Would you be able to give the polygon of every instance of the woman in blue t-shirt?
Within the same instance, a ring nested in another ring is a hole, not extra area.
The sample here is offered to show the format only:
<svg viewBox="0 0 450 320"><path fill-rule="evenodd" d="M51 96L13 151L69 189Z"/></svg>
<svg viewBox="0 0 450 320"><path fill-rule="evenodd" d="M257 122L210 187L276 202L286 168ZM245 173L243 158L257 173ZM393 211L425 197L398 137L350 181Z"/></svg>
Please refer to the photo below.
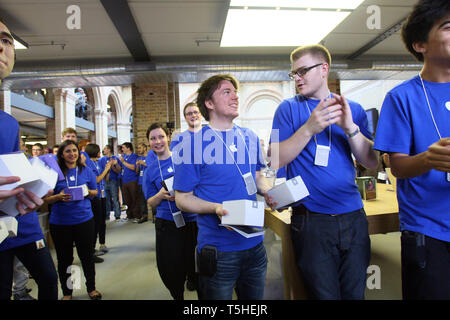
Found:
<svg viewBox="0 0 450 320"><path fill-rule="evenodd" d="M57 154L58 164L66 179L58 181L54 189L54 195L45 198L46 203L52 204L52 213L50 219L50 232L55 245L57 256L59 276L63 293L63 300L71 300L73 288L68 286L68 280L72 273L71 270L73 262L73 243L75 243L86 280L87 291L91 299L98 300L103 296L95 289L95 267L93 257L94 230L95 226L91 206L90 198L97 196L97 186L95 174L81 163L80 152L76 143L70 140L66 140L60 146ZM75 187L82 187L83 191Z"/></svg>
<svg viewBox="0 0 450 320"><path fill-rule="evenodd" d="M184 285L189 273L189 279L194 279L194 286L196 287L197 279L195 275L195 260L194 256L197 236L196 214L187 213L183 213L176 207L174 194L173 196L163 186L162 182L166 179L166 184L170 188L168 181L174 174L174 168L168 141L168 133L160 124L154 123L148 128L147 133L151 149L154 151L157 157L152 163L147 166L144 179L144 193L149 205L157 210L155 225L156 235L156 257L158 270L162 280L175 300L184 300Z"/></svg>
<svg viewBox="0 0 450 320"><path fill-rule="evenodd" d="M86 146L85 151L88 155L90 159L86 161L86 166L92 170L96 176L97 187L97 196L92 199L91 202L95 223L95 227L94 250L96 246L97 234L99 239L99 250L95 252L95 256L94 258L96 262L103 262L103 260L96 255L103 255L109 251L105 244L106 238L106 221L107 215L106 206L105 177L111 169L111 162L104 162L98 161L100 157L100 149L99 145L90 143Z"/></svg>

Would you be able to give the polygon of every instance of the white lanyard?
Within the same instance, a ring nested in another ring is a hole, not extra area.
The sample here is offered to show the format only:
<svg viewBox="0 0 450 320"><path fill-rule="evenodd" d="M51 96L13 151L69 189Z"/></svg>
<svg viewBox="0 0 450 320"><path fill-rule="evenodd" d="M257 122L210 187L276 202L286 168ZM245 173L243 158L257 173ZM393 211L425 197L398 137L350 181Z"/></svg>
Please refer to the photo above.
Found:
<svg viewBox="0 0 450 320"><path fill-rule="evenodd" d="M433 123L435 127L437 133L439 137L439 139L442 139L442 137L435 120L431 107L426 91L423 80L419 72L419 77L421 81L422 86L426 99L429 111L432 118ZM447 182L450 182L450 173L447 172L446 174L446 178Z"/></svg>
<svg viewBox="0 0 450 320"><path fill-rule="evenodd" d="M234 154L233 153L226 144L222 138L221 135L217 134L215 130L210 126L210 127L213 132L221 141L231 156L235 165L241 176L245 176L244 175L240 169L234 158ZM240 130L241 129L237 129L240 136L244 143L246 149L248 153L249 161L249 173L251 173L251 161L250 152Z"/></svg>
<svg viewBox="0 0 450 320"><path fill-rule="evenodd" d="M214 133L222 142L231 156L235 165L244 181L248 195L252 195L257 193L257 188L255 182L255 180L252 174L251 165L251 161L250 152L248 148L244 138L239 128L237 128L239 134L244 143L246 149L248 154L249 162L249 172L245 174L243 174L239 167L234 159L234 156L232 152L223 140L221 136L222 135L217 134L214 129L210 127L211 129ZM244 157L245 159L245 154Z"/></svg>
<svg viewBox="0 0 450 320"><path fill-rule="evenodd" d="M76 167L76 171L75 182L75 186L77 186L77 179L78 171L78 167ZM67 179L67 175L65 178L66 178L66 183L68 188L70 187Z"/></svg>
<svg viewBox="0 0 450 320"><path fill-rule="evenodd" d="M437 124L436 124L434 116L432 111L426 90L421 76L419 72L419 77L421 81L422 87L425 95L429 110L430 114L432 118L433 123L440 139L442 139L442 137L438 128Z"/></svg>
<svg viewBox="0 0 450 320"><path fill-rule="evenodd" d="M163 178L162 170L160 165L160 161L158 157L157 156L159 171L160 171L160 175L163 182L164 180L164 176ZM171 208L170 201L168 201L170 212L171 210L171 212L173 216L173 212ZM175 172L173 165L171 165L173 171ZM171 156L167 159L172 159Z"/></svg>

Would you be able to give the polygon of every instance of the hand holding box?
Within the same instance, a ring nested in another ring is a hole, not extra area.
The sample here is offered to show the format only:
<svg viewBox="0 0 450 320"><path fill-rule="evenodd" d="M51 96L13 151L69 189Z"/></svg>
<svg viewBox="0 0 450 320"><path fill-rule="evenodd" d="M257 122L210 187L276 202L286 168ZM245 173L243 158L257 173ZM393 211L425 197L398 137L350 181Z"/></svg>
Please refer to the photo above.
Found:
<svg viewBox="0 0 450 320"><path fill-rule="evenodd" d="M58 174L53 170L46 166L43 162L36 158L32 159L30 163L23 153L13 153L9 154L0 155L0 176L17 176L21 179L14 183L0 185L0 190L11 190L20 187L32 193L40 198L46 195L48 191L53 189L56 183ZM16 207L18 201L16 197L10 197L0 203L0 211L1 211L11 216L16 216L19 212Z"/></svg>
<svg viewBox="0 0 450 320"><path fill-rule="evenodd" d="M288 206L304 198L309 195L309 192L300 176L296 176L274 187L267 192L269 196L273 198L278 204L275 209L277 209Z"/></svg>
<svg viewBox="0 0 450 320"><path fill-rule="evenodd" d="M222 225L236 225L255 226L262 227L264 224L264 202L248 200L235 200L233 201L224 201L222 205L224 210L228 211L228 215L222 216Z"/></svg>

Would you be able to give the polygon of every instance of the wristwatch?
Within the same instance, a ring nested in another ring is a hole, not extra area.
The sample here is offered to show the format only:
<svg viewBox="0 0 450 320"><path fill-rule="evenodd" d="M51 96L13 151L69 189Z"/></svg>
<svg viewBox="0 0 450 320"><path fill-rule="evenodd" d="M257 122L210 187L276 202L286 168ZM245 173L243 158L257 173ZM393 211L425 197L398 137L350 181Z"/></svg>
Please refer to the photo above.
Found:
<svg viewBox="0 0 450 320"><path fill-rule="evenodd" d="M345 135L349 138L356 136L360 131L359 127L357 127L354 132L347 134Z"/></svg>

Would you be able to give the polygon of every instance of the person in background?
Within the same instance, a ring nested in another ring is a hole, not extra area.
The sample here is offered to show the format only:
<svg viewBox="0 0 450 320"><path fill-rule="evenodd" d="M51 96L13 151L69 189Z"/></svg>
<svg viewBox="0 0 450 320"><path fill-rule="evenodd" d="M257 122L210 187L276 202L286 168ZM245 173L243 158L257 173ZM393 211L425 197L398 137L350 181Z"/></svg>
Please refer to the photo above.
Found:
<svg viewBox="0 0 450 320"><path fill-rule="evenodd" d="M59 145L57 144L53 146L52 149L52 154L56 156L58 151Z"/></svg>
<svg viewBox="0 0 450 320"><path fill-rule="evenodd" d="M450 117L450 2L446 0L419 0L402 27L401 36L407 49L423 66L419 74L394 88L387 93L382 106L375 141L375 148L389 154L389 164L396 183L401 235L402 294L404 300L433 299L450 300Z"/></svg>
<svg viewBox="0 0 450 320"><path fill-rule="evenodd" d="M138 176L135 171L136 167L136 161L138 156L133 152L133 146L130 142L126 142L122 144L123 154L119 159L121 165L123 169L122 182L122 187L124 203L127 205L127 220L138 223L137 222L142 218L142 214L140 210L140 203L138 203Z"/></svg>
<svg viewBox="0 0 450 320"><path fill-rule="evenodd" d="M137 223L142 223L148 221L148 211L147 202L144 195L142 186L143 184L144 173L147 167L146 161L147 153L148 153L147 149L147 145L144 143L138 143L138 157L136 163L136 172L138 175L138 201L141 205L142 216Z"/></svg>
<svg viewBox="0 0 450 320"><path fill-rule="evenodd" d="M166 190L162 183L167 179L174 175L174 170L168 138L168 131L160 124L154 123L147 129L147 135L150 146L157 156L156 160L148 166L145 172L145 196L150 206L157 209L155 226L156 234L156 254L158 270L162 280L175 300L184 300L184 287L188 273L194 273L195 269L194 257L195 249L195 231L196 227L195 214L185 213L180 212L175 203L175 197ZM178 224L177 216L185 222Z"/></svg>
<svg viewBox="0 0 450 320"><path fill-rule="evenodd" d="M75 243L86 281L86 286L89 298L94 300L98 300L102 298L101 293L96 290L95 281L95 271L93 246L95 233L95 224L90 199L97 195L97 188L96 177L92 170L86 167L81 162L80 153L77 143L71 140L67 140L62 142L58 150L57 158L59 166L65 177L64 180L58 181L54 189L54 195L44 198L47 203L52 204L52 213L49 220L50 226L50 231L55 247L58 264L58 272L63 295L63 300L71 300L73 291L72 287L68 283L71 272L69 268L73 265L73 243ZM68 192L69 188L82 187L84 185L88 189L87 196L81 194L81 200L72 199L72 195Z"/></svg>
<svg viewBox="0 0 450 320"><path fill-rule="evenodd" d="M177 145L185 138L191 138L193 134L201 130L202 126L202 120L203 118L197 105L195 102L189 102L184 106L183 113L185 119L188 126L187 130L181 133L175 134L170 144L170 149L176 153L179 151ZM192 291L197 289L198 283L198 276L193 272L188 272L186 286L188 290ZM195 247L197 243L196 240L197 239L198 229L196 225L192 230L194 234L193 237L195 240Z"/></svg>
<svg viewBox="0 0 450 320"><path fill-rule="evenodd" d="M105 176L109 173L111 166L111 162L99 162L100 154L100 147L96 144L88 144L85 149L85 151L91 159L85 163L94 173L96 175L97 189L98 193L91 201L95 224L94 254L94 262L104 262L99 256L104 254L109 251L105 243L106 241L106 217L107 213L106 209ZM97 234L99 239L99 250L95 250L97 239Z"/></svg>
<svg viewBox="0 0 450 320"><path fill-rule="evenodd" d="M38 300L54 300L58 299L57 286L57 276L54 264L49 250L45 242L36 211L44 201L32 193L21 188L16 188L11 190L0 190L0 201L12 197L16 197L17 201L16 207L20 213L15 217L18 224L18 232L16 237L4 239L0 244L0 300L10 300L12 292L14 259L18 258L30 273L38 285ZM0 109L0 154L19 151L19 123L11 116ZM0 17L0 61L0 84L12 71L15 61L14 38ZM9 176L0 176L0 185L10 184L19 181L19 177Z"/></svg>
<svg viewBox="0 0 450 320"><path fill-rule="evenodd" d="M42 155L43 153L43 145L41 143L37 143L32 146L32 157L37 157Z"/></svg>
<svg viewBox="0 0 450 320"><path fill-rule="evenodd" d="M106 205L107 216L111 213L111 208L114 213L115 221L120 221L120 217L119 190L119 175L122 169L120 165L117 157L113 155L112 151L112 147L110 145L106 145L103 150L103 157L98 160L102 167L106 167L106 163L111 162L111 170L106 174L105 179Z"/></svg>

